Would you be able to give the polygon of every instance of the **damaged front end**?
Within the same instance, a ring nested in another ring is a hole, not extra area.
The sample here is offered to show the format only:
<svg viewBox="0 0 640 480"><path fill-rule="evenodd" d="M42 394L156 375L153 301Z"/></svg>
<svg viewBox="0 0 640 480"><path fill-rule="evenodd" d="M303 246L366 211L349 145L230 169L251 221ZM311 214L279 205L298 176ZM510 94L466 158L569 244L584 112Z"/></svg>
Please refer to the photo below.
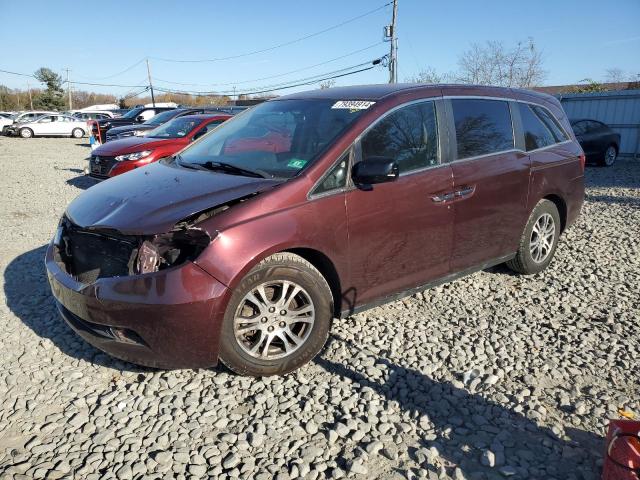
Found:
<svg viewBox="0 0 640 480"><path fill-rule="evenodd" d="M172 232L154 235L124 235L114 230L104 229L82 228L74 224L68 218L63 217L54 238L54 258L57 264L69 275L82 284L90 284L101 278L117 277L150 273L155 272L195 260L210 243L212 239L207 232L182 221Z"/></svg>

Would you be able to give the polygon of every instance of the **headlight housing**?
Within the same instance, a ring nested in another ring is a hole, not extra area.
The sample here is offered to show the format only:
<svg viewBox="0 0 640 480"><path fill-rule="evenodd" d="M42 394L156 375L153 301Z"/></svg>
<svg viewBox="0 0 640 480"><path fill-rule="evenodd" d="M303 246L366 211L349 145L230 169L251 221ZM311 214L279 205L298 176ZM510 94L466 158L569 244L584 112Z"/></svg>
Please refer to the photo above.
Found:
<svg viewBox="0 0 640 480"><path fill-rule="evenodd" d="M141 274L150 273L184 263L186 261L195 260L200 254L211 242L211 238L207 232L198 228L189 228L158 235L146 240L140 245L135 263L135 269L136 273Z"/></svg>
<svg viewBox="0 0 640 480"><path fill-rule="evenodd" d="M152 153L152 150L144 150L146 151L137 152L116 156L115 159L117 161L138 160L148 156Z"/></svg>

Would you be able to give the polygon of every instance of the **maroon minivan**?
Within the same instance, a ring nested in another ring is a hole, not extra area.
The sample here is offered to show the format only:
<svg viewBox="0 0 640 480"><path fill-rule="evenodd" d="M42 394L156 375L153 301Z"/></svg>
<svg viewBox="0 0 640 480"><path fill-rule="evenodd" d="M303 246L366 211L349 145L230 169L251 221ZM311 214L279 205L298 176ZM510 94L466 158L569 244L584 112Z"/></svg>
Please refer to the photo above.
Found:
<svg viewBox="0 0 640 480"><path fill-rule="evenodd" d="M46 264L52 291L64 320L85 340L114 356L140 364L163 368L206 367L221 361L236 372L257 376L288 373L312 359L325 343L333 320L505 261L514 271L528 275L544 270L553 257L560 235L578 217L584 197L584 156L559 102L553 97L529 91L489 87L410 84L345 87L294 94L263 103L233 118L174 156L93 186L70 204L47 251Z"/></svg>

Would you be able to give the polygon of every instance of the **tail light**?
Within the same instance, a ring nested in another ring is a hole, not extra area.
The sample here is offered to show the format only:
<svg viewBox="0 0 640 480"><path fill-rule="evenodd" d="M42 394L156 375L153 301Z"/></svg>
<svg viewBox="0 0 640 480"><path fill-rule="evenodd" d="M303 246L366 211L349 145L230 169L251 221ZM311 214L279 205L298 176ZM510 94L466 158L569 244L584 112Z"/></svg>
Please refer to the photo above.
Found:
<svg viewBox="0 0 640 480"><path fill-rule="evenodd" d="M579 155L579 158L582 170L584 171L585 167L586 159L584 152Z"/></svg>

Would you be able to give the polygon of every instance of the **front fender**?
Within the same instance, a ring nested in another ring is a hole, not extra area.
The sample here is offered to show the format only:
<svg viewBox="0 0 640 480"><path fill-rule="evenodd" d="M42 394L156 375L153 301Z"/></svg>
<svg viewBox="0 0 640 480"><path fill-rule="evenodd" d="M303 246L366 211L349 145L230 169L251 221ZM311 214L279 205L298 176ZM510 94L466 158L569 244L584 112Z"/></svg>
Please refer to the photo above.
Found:
<svg viewBox="0 0 640 480"><path fill-rule="evenodd" d="M239 224L231 226L218 232L217 236L196 261L199 266L227 287L233 289L252 268L269 255L282 251L303 248L314 250L323 254L332 262L340 279L345 279L348 275L348 238L344 195L339 194L319 199L305 202L299 205L258 217L250 218Z"/></svg>

